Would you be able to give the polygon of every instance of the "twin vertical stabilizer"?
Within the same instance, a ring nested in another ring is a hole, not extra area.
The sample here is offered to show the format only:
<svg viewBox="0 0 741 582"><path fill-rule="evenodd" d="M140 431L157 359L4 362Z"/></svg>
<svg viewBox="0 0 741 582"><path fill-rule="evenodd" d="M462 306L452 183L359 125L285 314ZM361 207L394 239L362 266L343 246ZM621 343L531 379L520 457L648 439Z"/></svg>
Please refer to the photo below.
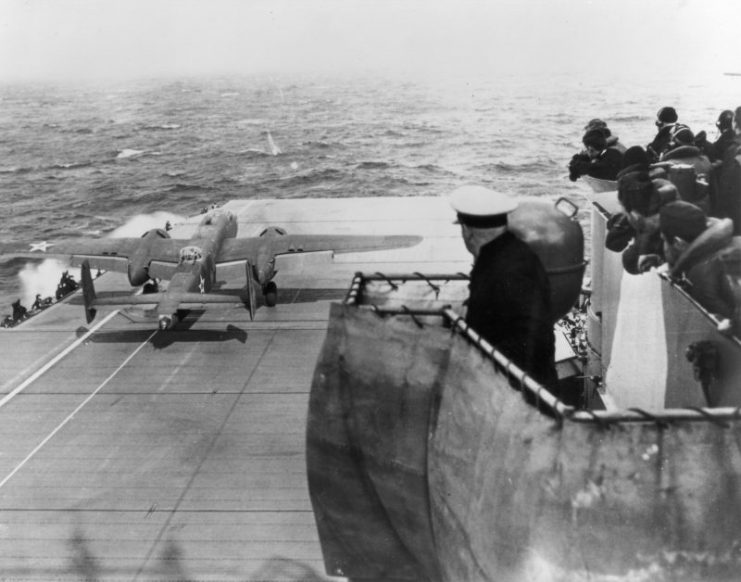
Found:
<svg viewBox="0 0 741 582"><path fill-rule="evenodd" d="M89 261L86 258L81 265L81 282L85 313L87 324L91 323L97 314L97 310L94 306L96 299L96 295L90 269Z"/></svg>

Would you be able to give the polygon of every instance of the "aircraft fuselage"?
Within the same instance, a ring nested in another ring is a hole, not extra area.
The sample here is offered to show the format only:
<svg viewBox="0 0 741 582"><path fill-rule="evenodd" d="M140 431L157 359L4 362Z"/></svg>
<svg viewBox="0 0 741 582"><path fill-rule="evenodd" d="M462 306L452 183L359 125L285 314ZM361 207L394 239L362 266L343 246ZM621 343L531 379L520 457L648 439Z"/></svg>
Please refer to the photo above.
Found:
<svg viewBox="0 0 741 582"><path fill-rule="evenodd" d="M225 239L236 237L238 224L235 214L228 211L215 210L208 213L198 226L196 233L180 251L178 265L171 279L164 297L157 306L160 329L167 329L177 322L177 312L180 302L177 296L181 293L210 293L216 280L216 260Z"/></svg>

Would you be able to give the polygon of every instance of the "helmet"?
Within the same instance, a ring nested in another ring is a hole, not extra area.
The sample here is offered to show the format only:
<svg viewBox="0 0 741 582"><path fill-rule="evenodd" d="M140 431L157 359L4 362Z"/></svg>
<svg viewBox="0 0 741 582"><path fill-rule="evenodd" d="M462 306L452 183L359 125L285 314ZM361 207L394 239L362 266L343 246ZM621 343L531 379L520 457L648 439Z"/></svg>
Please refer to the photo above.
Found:
<svg viewBox="0 0 741 582"><path fill-rule="evenodd" d="M676 110L672 107L662 107L657 113L657 118L659 122L664 123L674 123L678 120L678 116Z"/></svg>
<svg viewBox="0 0 741 582"><path fill-rule="evenodd" d="M733 124L734 117L734 113L730 110L725 110L720 113L716 125L719 130L723 131L732 128Z"/></svg>

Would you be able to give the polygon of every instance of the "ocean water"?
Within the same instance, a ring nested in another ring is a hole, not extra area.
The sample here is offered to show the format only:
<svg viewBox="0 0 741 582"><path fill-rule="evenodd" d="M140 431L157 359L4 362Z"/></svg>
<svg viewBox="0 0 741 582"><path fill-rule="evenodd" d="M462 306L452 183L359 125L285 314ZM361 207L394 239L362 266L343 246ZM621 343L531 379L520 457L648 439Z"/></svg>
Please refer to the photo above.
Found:
<svg viewBox="0 0 741 582"><path fill-rule="evenodd" d="M415 81L390 78L306 77L202 78L74 85L60 84L0 85L0 195L5 218L0 223L0 240L50 241L58 237L108 236L127 227L135 237L151 225L161 226L166 218L196 214L204 205L242 198L350 197L355 196L444 196L463 183L479 183L515 195L555 199L566 195L581 207L580 219L587 228L588 187L568 181L566 164L579 147L584 124L593 117L603 118L627 146L651 142L656 112L663 105L674 105L683 121L695 130L705 129L712 140L716 134L714 123L720 110L741 105L741 77L717 75L703 79L659 79L637 82L599 81L581 76L528 77L468 78ZM52 293L61 265L0 262L0 316L18 296L29 303L36 292Z"/></svg>

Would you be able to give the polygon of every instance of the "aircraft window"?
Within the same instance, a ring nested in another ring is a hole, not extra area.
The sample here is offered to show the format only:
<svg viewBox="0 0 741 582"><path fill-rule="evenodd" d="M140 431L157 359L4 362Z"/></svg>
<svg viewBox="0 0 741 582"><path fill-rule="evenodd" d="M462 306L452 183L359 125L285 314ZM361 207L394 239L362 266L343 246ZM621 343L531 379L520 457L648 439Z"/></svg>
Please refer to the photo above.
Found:
<svg viewBox="0 0 741 582"><path fill-rule="evenodd" d="M194 264L202 259L202 251L199 247L189 246L181 249L179 255L179 260L181 264Z"/></svg>

